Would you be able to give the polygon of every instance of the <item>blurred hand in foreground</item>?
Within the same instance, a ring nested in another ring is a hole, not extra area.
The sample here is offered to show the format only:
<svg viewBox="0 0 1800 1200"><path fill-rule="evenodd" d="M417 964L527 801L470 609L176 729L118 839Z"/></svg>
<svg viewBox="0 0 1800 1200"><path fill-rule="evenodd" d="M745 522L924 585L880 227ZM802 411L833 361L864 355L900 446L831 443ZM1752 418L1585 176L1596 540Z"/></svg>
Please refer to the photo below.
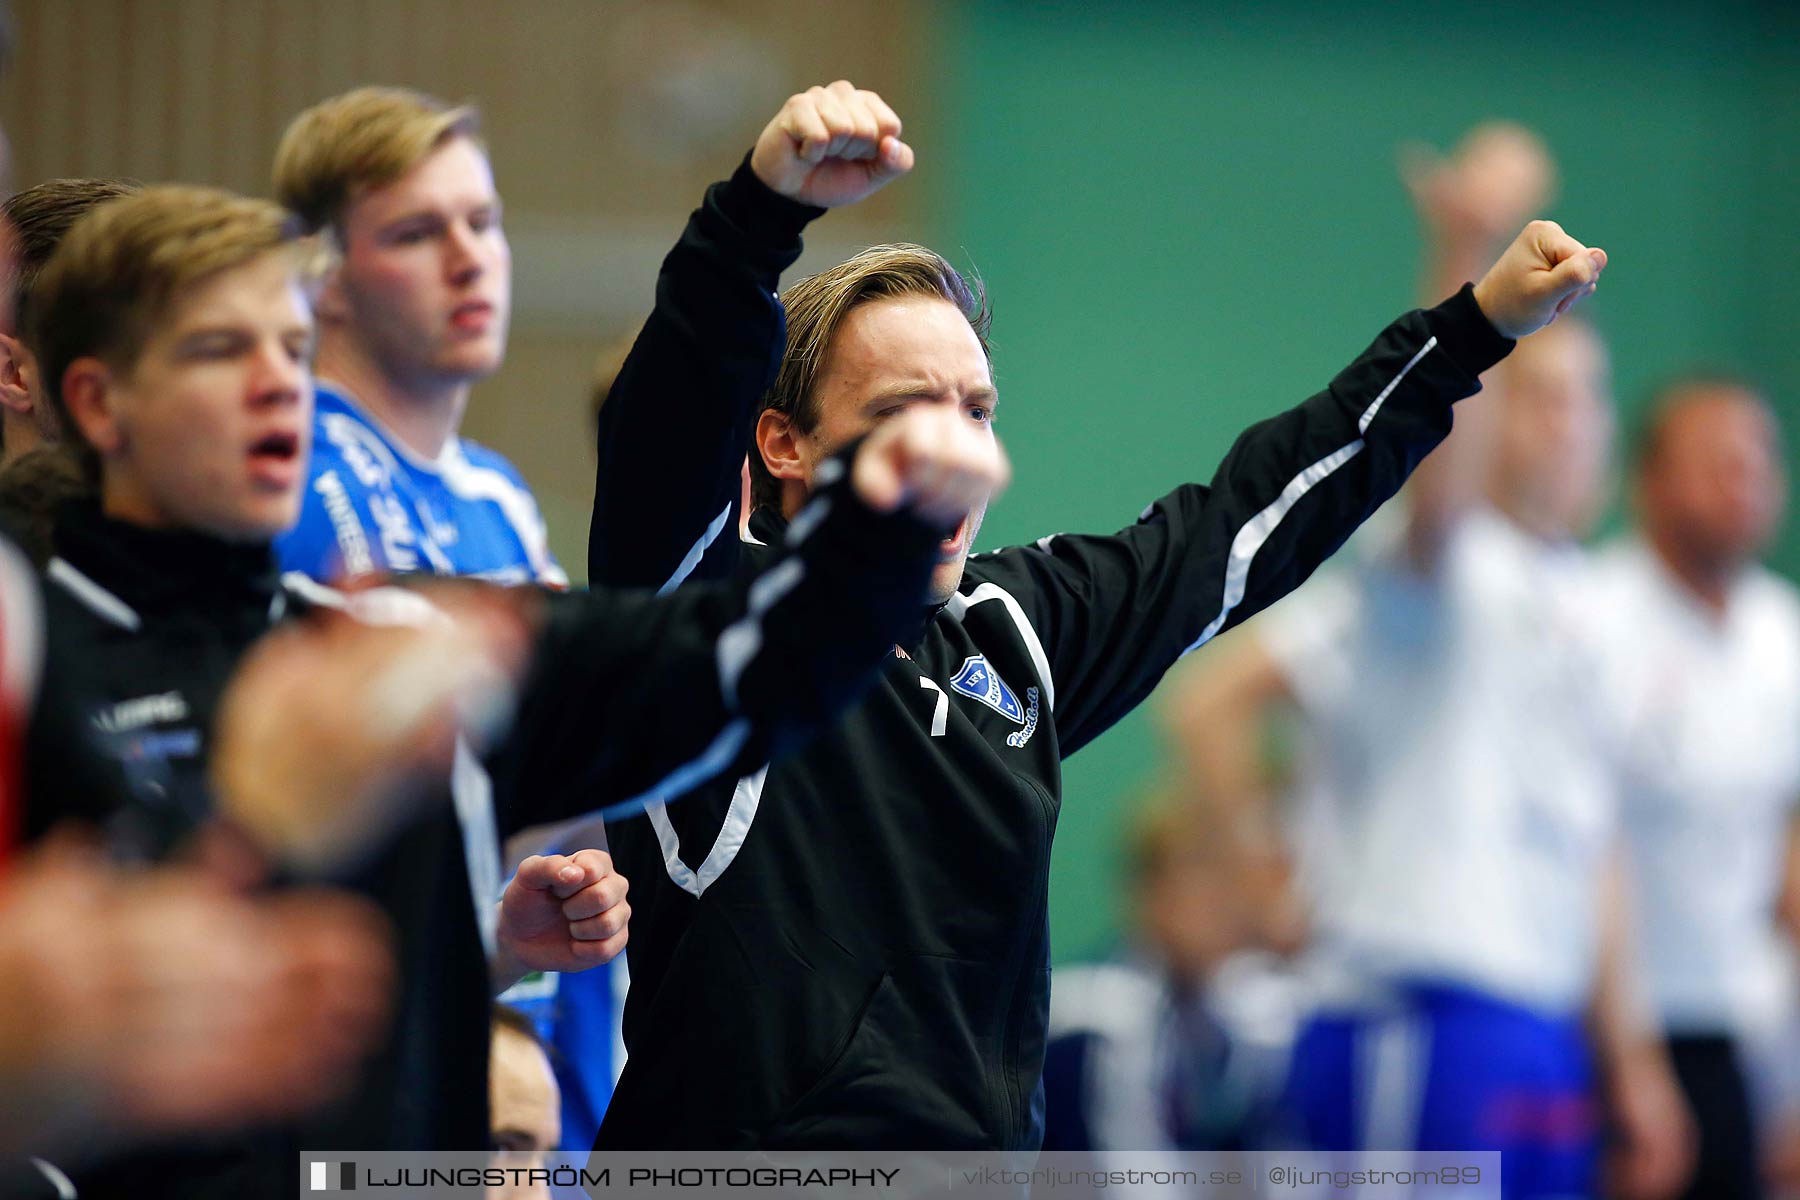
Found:
<svg viewBox="0 0 1800 1200"><path fill-rule="evenodd" d="M206 871L174 865L131 871L105 864L98 851L73 842L54 842L14 865L0 886L0 1148L66 1144L82 1152L125 1134L162 1134L226 1128L304 1112L340 1093L387 1020L395 972L386 927L376 910L359 899L320 890L253 899L231 893Z"/></svg>
<svg viewBox="0 0 1800 1200"><path fill-rule="evenodd" d="M469 583L441 583L421 592L387 586L350 594L345 612L324 612L284 625L263 639L243 660L221 705L210 769L222 813L266 853L306 870L325 871L369 852L411 814L420 797L439 791L452 766L459 738L478 745L510 716L513 692L527 652L532 593Z"/></svg>

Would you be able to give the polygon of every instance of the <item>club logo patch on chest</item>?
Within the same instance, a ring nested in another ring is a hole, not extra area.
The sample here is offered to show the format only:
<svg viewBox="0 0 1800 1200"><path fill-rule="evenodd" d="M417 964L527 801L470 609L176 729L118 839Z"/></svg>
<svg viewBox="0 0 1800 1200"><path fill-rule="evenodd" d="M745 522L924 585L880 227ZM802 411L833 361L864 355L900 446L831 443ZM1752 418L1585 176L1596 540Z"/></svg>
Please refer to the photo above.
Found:
<svg viewBox="0 0 1800 1200"><path fill-rule="evenodd" d="M952 686L957 692L981 702L1018 724L1025 724L1025 711L1017 696L1004 682L982 654L967 658L952 681Z"/></svg>

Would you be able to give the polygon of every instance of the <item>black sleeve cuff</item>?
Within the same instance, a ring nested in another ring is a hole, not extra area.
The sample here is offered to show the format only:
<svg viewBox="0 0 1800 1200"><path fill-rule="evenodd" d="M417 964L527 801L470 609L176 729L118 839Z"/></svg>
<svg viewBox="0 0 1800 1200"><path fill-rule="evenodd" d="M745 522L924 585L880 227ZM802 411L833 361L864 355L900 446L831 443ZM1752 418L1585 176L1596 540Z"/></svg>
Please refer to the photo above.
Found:
<svg viewBox="0 0 1800 1200"><path fill-rule="evenodd" d="M775 249L786 248L798 243L805 226L823 214L825 209L796 202L773 192L753 173L748 152L730 179L712 188L711 200L718 212L736 228L757 242Z"/></svg>
<svg viewBox="0 0 1800 1200"><path fill-rule="evenodd" d="M1466 283L1457 293L1434 308L1425 310L1427 325L1454 362L1472 377L1479 376L1507 356L1517 342L1500 334L1482 311L1474 298L1473 285Z"/></svg>

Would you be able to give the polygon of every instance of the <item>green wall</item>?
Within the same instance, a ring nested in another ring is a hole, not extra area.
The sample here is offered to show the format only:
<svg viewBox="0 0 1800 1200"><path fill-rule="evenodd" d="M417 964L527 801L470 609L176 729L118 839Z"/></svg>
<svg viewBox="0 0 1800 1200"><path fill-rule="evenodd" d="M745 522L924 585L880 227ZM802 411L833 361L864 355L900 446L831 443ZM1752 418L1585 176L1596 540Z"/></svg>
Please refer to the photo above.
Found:
<svg viewBox="0 0 1800 1200"><path fill-rule="evenodd" d="M1613 258L1592 315L1612 342L1625 417L1650 381L1690 364L1739 366L1769 379L1791 421L1800 375L1792 344L1800 308L1793 197L1800 182L1800 22L1786 5L1606 3L1524 9L1308 3L1060 4L992 1L943 6L938 78L950 141L921 149L919 185L932 190L943 249L983 274L993 294L1001 428L1019 479L989 517L984 547L1060 530L1117 528L1175 482L1206 477L1238 429L1312 392L1413 298L1418 264L1414 222L1394 169L1396 145L1415 138L1446 148L1474 121L1504 115L1540 130L1563 165L1562 197L1548 214ZM1124 814L1159 766L1149 723L1141 713L1070 762L1051 895L1057 959L1101 948L1116 927L1116 855ZM1775 557L1783 568L1800 567L1800 546L1790 530Z"/></svg>

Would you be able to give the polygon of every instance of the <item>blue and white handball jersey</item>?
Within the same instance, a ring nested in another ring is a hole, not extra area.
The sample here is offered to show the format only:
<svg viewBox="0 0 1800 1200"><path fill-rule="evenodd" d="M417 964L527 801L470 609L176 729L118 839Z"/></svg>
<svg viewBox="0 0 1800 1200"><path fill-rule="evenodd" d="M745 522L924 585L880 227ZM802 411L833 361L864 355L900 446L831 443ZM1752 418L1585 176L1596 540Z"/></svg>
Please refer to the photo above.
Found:
<svg viewBox="0 0 1800 1200"><path fill-rule="evenodd" d="M367 574L421 572L566 587L568 579L548 549L545 526L535 499L518 471L499 453L453 437L435 462L411 452L346 393L321 384L317 391L311 466L300 520L275 546L282 567L328 583ZM533 974L501 998L529 1015L555 1051L552 1056L564 1099L564 1147L585 1152L591 1145L624 1058L619 1026L627 974L622 960L575 975Z"/></svg>
<svg viewBox="0 0 1800 1200"><path fill-rule="evenodd" d="M423 572L483 578L503 583L535 582L566 588L567 577L550 552L544 523L534 496L515 468L496 451L452 437L436 460L427 460L406 448L347 394L322 384L317 389L311 468L299 522L275 544L282 567L329 583L366 574Z"/></svg>

